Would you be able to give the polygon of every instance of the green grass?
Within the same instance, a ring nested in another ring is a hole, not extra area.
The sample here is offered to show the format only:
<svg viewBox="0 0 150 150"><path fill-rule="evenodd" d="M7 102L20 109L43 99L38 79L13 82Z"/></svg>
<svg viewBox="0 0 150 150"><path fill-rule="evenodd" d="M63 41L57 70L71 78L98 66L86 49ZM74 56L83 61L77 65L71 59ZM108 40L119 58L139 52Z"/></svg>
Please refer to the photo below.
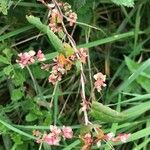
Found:
<svg viewBox="0 0 150 150"><path fill-rule="evenodd" d="M108 107L104 107L98 111L96 107L96 113L115 117L114 113L109 108L125 114L129 117L119 122L112 123L109 121L101 120L102 116L95 117L88 114L92 123L100 125L105 133L112 132L117 134L122 133L132 133L126 144L118 143L111 143L116 150L150 150L150 121L149 117L150 105L150 96L149 92L150 84L150 36L150 25L149 12L150 4L149 0L141 0L135 1L134 7L125 7L131 5L125 1L124 5L115 5L120 3L123 4L123 0L114 1L109 0L95 1L86 0L81 3L81 1L63 0L70 3L78 15L78 22L73 36L78 48L88 48L88 52L89 56L87 62L84 66L85 80L85 92L87 99L95 100ZM42 132L49 132L49 125L54 124L58 125L60 128L64 125L72 127L75 135L74 139L63 141L58 147L42 144L42 150L76 150L81 149L82 143L79 138L80 130L84 130L82 126L84 122L83 114L80 114L81 93L80 72L78 67L74 67L64 75L61 82L58 82L56 86L52 86L48 81L50 72L40 70L41 64L37 62L29 67L22 70L15 61L18 54L25 51L42 49L46 57L46 63L52 64L53 60L60 52L65 54L61 39L65 40L62 34L57 37L47 26L47 13L44 6L34 0L25 0L17 1L13 0L7 14L0 13L1 20L0 25L0 93L0 150L20 150L18 149L26 150L30 149L39 150L39 144L35 143L35 138L31 132L36 129ZM93 90L93 85L94 81L93 76L96 72L101 72L107 76L107 86L99 93ZM109 150L108 144L103 141L100 149ZM18 90L23 94L19 97L17 93L14 97L13 92ZM92 149L98 149L94 143ZM41 22L36 18L30 16L40 17ZM69 31L73 30L69 27ZM50 107L52 101L53 106Z"/></svg>

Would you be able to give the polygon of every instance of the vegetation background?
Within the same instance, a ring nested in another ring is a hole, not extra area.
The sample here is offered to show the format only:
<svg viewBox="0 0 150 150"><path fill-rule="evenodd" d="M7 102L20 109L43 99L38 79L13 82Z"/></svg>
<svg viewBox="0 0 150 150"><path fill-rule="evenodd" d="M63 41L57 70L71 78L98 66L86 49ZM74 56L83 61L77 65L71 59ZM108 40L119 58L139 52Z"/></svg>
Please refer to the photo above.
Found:
<svg viewBox="0 0 150 150"><path fill-rule="evenodd" d="M123 133L132 133L131 137L126 144L117 143L114 146L116 150L150 150L150 119L149 115L150 107L150 61L149 57L150 47L150 0L63 0L70 3L73 9L78 15L78 22L73 36L79 47L89 48L88 64L84 66L87 81L86 84L86 94L90 97L92 89L93 79L93 75L100 71L107 75L107 87L100 93L95 93L96 100L110 107L115 110L127 112L131 116L128 120L117 123L113 123L109 120L102 121L101 118L90 116L92 122L101 125L106 132ZM39 145L35 142L35 138L32 134L32 130L37 129L44 131L49 130L49 125L55 122L60 126L65 125L70 125L74 130L77 136L81 128L82 121L82 117L79 113L81 97L80 96L80 79L79 74L75 69L68 73L55 89L47 80L49 73L40 70L39 64L30 65L30 70L25 69L23 70L19 68L15 61L18 53L28 51L33 49L36 51L42 49L50 63L57 53L47 37L27 21L26 15L33 15L40 18L43 23L47 23L47 12L46 8L35 0L0 0L0 91L0 150L39 150ZM65 142L57 147L51 147L45 144L42 147L43 150L55 149L62 150L81 149L81 142L78 138ZM52 97L54 100L54 105L52 109L47 107ZM103 142L101 149L108 150L108 146ZM38 93L36 93L34 86L35 82L38 89ZM69 27L67 31L73 31ZM98 149L96 146L92 149Z"/></svg>

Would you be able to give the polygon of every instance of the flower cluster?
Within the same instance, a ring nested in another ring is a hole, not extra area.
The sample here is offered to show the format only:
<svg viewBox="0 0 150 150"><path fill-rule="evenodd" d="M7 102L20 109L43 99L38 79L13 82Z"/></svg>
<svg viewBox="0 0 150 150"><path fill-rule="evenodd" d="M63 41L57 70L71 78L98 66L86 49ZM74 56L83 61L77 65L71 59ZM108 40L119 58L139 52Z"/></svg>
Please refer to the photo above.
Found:
<svg viewBox="0 0 150 150"><path fill-rule="evenodd" d="M63 20L63 16L62 15L59 11L57 7L56 8L55 4L51 3L53 4L48 4L48 6L50 9L51 10L49 16L49 26L53 32L58 32L62 31L62 26L61 24ZM69 26L73 26L76 22L77 18L77 14L76 13L72 11L71 7L68 3L64 3L60 2L62 3L58 3L58 5L65 15L66 20L69 22Z"/></svg>
<svg viewBox="0 0 150 150"><path fill-rule="evenodd" d="M76 13L72 11L71 7L72 6L67 3L64 3L63 6L64 13L67 18L67 22L68 21L70 26L73 26L76 22L77 18L77 14Z"/></svg>
<svg viewBox="0 0 150 150"><path fill-rule="evenodd" d="M44 142L50 145L59 145L60 142L62 137L64 138L62 139L69 139L73 138L73 132L71 127L69 127L63 126L62 129L60 129L56 126L50 125L50 133L46 134L45 133L42 137L41 134L42 136L41 132L37 131L35 131L34 130L33 135L37 137L37 143L42 143Z"/></svg>
<svg viewBox="0 0 150 150"><path fill-rule="evenodd" d="M81 138L84 143L84 145L83 145L81 150L86 150L90 148L93 144L94 140L91 133L88 133L86 134Z"/></svg>
<svg viewBox="0 0 150 150"><path fill-rule="evenodd" d="M80 62L85 63L86 61L87 54L87 50L83 48L80 48L77 53L75 53L70 56L66 58L63 54L59 54L54 60L54 64L52 68L51 75L49 77L49 82L53 84L54 85L55 85L57 81L61 81L62 79L63 74L64 74L69 70L70 70L75 61L78 60L77 54L79 56L79 60Z"/></svg>
<svg viewBox="0 0 150 150"><path fill-rule="evenodd" d="M84 112L85 111L89 110L90 108L91 103L88 101L83 99L81 105L82 106L80 110Z"/></svg>
<svg viewBox="0 0 150 150"><path fill-rule="evenodd" d="M82 150L87 150L87 148L92 146L93 144L97 144L98 147L100 147L101 143L101 141L105 141L118 142L126 143L128 139L131 135L132 134L122 133L124 134L119 134L119 135L115 137L114 133L111 132L105 135L101 129L98 129L98 133L96 137L93 136L92 133L87 133L83 136L81 138L84 143L83 147L82 145Z"/></svg>
<svg viewBox="0 0 150 150"><path fill-rule="evenodd" d="M41 62L41 61L45 61L46 60L44 55L40 49L37 53L37 55L35 51L31 50L31 51L23 53L18 54L19 59L16 60L16 61L20 66L22 69L27 66L34 63L36 59Z"/></svg>
<svg viewBox="0 0 150 150"><path fill-rule="evenodd" d="M119 134L119 135L115 137L114 133L110 132L112 133L109 133L104 137L108 140L114 142L121 142L126 143L128 138L132 135L129 133L128 135L127 133Z"/></svg>
<svg viewBox="0 0 150 150"><path fill-rule="evenodd" d="M99 92L103 89L101 88L106 86L105 82L106 80L106 75L104 75L100 72L94 75L94 79L96 80L94 84L94 86L97 90Z"/></svg>
<svg viewBox="0 0 150 150"><path fill-rule="evenodd" d="M62 30L61 23L63 19L58 10L54 7L53 7L51 11L51 15L49 17L49 26L53 32L60 32Z"/></svg>
<svg viewBox="0 0 150 150"><path fill-rule="evenodd" d="M54 60L54 66L52 68L51 75L49 77L49 82L53 84L54 85L55 85L57 81L61 81L62 77L62 76L67 70L68 69L69 71L69 68L66 67L71 63L68 62L70 61L66 59L64 55L61 54L57 56Z"/></svg>

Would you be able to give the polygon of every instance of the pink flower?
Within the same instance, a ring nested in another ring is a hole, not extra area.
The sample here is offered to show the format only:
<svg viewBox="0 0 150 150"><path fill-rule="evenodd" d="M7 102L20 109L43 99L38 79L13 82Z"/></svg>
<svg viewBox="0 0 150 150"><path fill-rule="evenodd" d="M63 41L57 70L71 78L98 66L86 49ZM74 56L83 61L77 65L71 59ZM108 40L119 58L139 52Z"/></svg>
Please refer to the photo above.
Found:
<svg viewBox="0 0 150 150"><path fill-rule="evenodd" d="M49 77L49 82L53 84L54 85L55 85L57 81L61 81L62 77L62 75L67 71L64 69L64 65L63 65L58 62L58 58L55 58L54 60L56 63L57 64L52 67L51 75Z"/></svg>
<svg viewBox="0 0 150 150"><path fill-rule="evenodd" d="M89 145L91 145L93 142L93 138L91 134L90 133L86 133L88 134L85 134L84 139L85 143Z"/></svg>
<svg viewBox="0 0 150 150"><path fill-rule="evenodd" d="M69 13L68 16L67 21L69 22L69 26L73 26L74 24L75 23L76 23L77 18L77 14L73 12Z"/></svg>
<svg viewBox="0 0 150 150"><path fill-rule="evenodd" d="M61 130L56 126L50 125L50 131L56 135L60 135L61 134Z"/></svg>
<svg viewBox="0 0 150 150"><path fill-rule="evenodd" d="M62 17L57 9L53 8L51 12L50 20L49 25L49 26L53 32L58 32L62 30L62 28L63 27L59 26L59 23L63 22L62 21Z"/></svg>
<svg viewBox="0 0 150 150"><path fill-rule="evenodd" d="M87 49L83 48L80 48L79 51L80 61L85 64L86 63L86 59L88 55L87 54Z"/></svg>
<svg viewBox="0 0 150 150"><path fill-rule="evenodd" d="M94 79L96 80L100 79L104 81L106 80L106 75L104 75L100 72L94 75Z"/></svg>
<svg viewBox="0 0 150 150"><path fill-rule="evenodd" d="M108 140L110 140L115 136L114 133L111 132L107 134L105 138Z"/></svg>
<svg viewBox="0 0 150 150"><path fill-rule="evenodd" d="M59 145L60 140L61 140L59 136L57 136L53 133L50 133L44 137L44 142L45 142L50 145Z"/></svg>
<svg viewBox="0 0 150 150"><path fill-rule="evenodd" d="M83 102L81 104L82 108L81 106L81 111L84 111L89 109L90 107L90 102L86 101L87 100L82 100Z"/></svg>
<svg viewBox="0 0 150 150"><path fill-rule="evenodd" d="M22 69L26 66L27 66L34 63L35 62L34 58L35 52L34 51L31 51L27 52L18 54L19 58L19 59L15 61L20 65L20 66Z"/></svg>
<svg viewBox="0 0 150 150"><path fill-rule="evenodd" d="M125 134L120 134L116 137L112 138L111 141L116 142L121 142L126 143L128 138L132 135L130 134L129 134L123 133Z"/></svg>
<svg viewBox="0 0 150 150"><path fill-rule="evenodd" d="M40 49L37 53L36 58L37 56L38 61L45 61L46 59L44 55Z"/></svg>
<svg viewBox="0 0 150 150"><path fill-rule="evenodd" d="M56 76L53 74L51 74L48 79L50 83L53 83L51 84L55 85L57 81L57 76Z"/></svg>
<svg viewBox="0 0 150 150"><path fill-rule="evenodd" d="M132 135L130 134L125 134L127 133L123 134L119 134L117 138L119 138L121 142L126 143L128 138Z"/></svg>
<svg viewBox="0 0 150 150"><path fill-rule="evenodd" d="M94 84L94 85L98 92L100 92L100 91L103 89L101 88L106 86L105 82L106 80L106 75L104 75L100 72L101 73L98 73L94 75L94 79L96 80Z"/></svg>
<svg viewBox="0 0 150 150"><path fill-rule="evenodd" d="M65 139L68 138L66 139L71 139L73 136L73 132L71 127L67 127L63 126L62 130L62 134Z"/></svg>

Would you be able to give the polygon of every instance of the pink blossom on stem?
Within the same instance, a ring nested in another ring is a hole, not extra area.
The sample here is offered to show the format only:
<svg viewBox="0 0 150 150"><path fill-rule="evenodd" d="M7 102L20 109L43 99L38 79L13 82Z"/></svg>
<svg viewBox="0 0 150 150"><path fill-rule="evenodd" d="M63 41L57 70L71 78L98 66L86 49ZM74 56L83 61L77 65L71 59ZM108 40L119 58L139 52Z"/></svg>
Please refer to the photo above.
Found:
<svg viewBox="0 0 150 150"><path fill-rule="evenodd" d="M90 107L90 102L86 101L87 100L82 100L83 102L81 104L82 108L81 106L81 111L85 111L89 109Z"/></svg>
<svg viewBox="0 0 150 150"><path fill-rule="evenodd" d="M106 133L105 137L107 140L111 140L115 135L115 134L111 132L107 134Z"/></svg>
<svg viewBox="0 0 150 150"><path fill-rule="evenodd" d="M129 133L130 134L125 133L123 134L119 134L117 137L113 138L112 139L113 142L121 142L126 143L128 138L132 135Z"/></svg>
<svg viewBox="0 0 150 150"><path fill-rule="evenodd" d="M19 57L18 61L17 59L16 61L20 66L22 69L27 66L34 63L35 62L34 58L35 52L31 50L31 51L23 53L18 54Z"/></svg>
<svg viewBox="0 0 150 150"><path fill-rule="evenodd" d="M106 86L105 82L106 80L106 75L104 75L100 72L94 75L94 79L96 80L94 84L94 86L97 90L99 92L103 89L101 88Z"/></svg>
<svg viewBox="0 0 150 150"><path fill-rule="evenodd" d="M63 29L61 28L63 27L59 26L59 23L63 22L62 21L62 17L57 9L53 8L51 12L50 21L49 26L53 32L59 32Z"/></svg>
<svg viewBox="0 0 150 150"><path fill-rule="evenodd" d="M54 85L56 84L57 80L57 76L56 76L53 74L51 74L48 79L48 81Z"/></svg>
<svg viewBox="0 0 150 150"><path fill-rule="evenodd" d="M85 143L89 145L91 145L93 142L93 138L91 134L90 133L86 133L88 134L85 134L84 139Z"/></svg>
<svg viewBox="0 0 150 150"><path fill-rule="evenodd" d="M50 125L50 131L56 135L60 135L61 133L61 129L60 129L56 126Z"/></svg>
<svg viewBox="0 0 150 150"><path fill-rule="evenodd" d="M57 136L53 133L50 133L44 137L44 142L45 142L50 145L59 145L60 140L61 140L59 136Z"/></svg>
<svg viewBox="0 0 150 150"><path fill-rule="evenodd" d="M52 67L51 75L49 77L49 82L53 84L54 85L55 85L57 81L61 81L62 77L62 76L66 71L64 68L65 66L59 63L58 58L55 58L54 60L56 63L57 64Z"/></svg>
<svg viewBox="0 0 150 150"><path fill-rule="evenodd" d="M37 53L36 58L37 56L38 61L45 61L46 59L42 51L40 49Z"/></svg>
<svg viewBox="0 0 150 150"><path fill-rule="evenodd" d="M63 126L62 130L62 134L65 139L68 138L66 139L71 139L73 136L73 132L71 127L67 127Z"/></svg>
<svg viewBox="0 0 150 150"><path fill-rule="evenodd" d="M80 61L85 64L86 63L86 59L88 55L87 54L87 49L83 48L80 48L78 53L80 57Z"/></svg>
<svg viewBox="0 0 150 150"><path fill-rule="evenodd" d="M68 21L70 26L71 26L75 25L73 24L76 23L77 18L77 14L73 12L69 13L67 20Z"/></svg>

